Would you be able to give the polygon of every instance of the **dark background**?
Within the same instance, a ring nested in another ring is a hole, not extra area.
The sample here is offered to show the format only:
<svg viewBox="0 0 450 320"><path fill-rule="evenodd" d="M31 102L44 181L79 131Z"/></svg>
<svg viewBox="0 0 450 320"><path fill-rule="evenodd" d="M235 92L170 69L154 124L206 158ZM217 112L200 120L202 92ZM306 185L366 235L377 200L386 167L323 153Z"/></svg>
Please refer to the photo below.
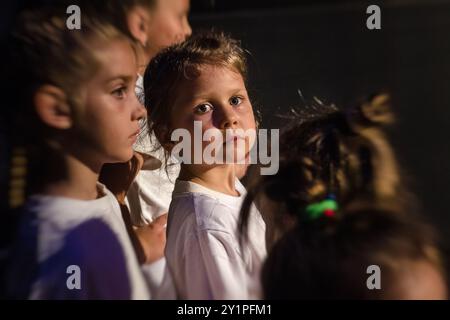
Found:
<svg viewBox="0 0 450 320"><path fill-rule="evenodd" d="M408 174L412 188L422 202L425 215L439 227L447 243L450 243L450 149L447 140L450 136L450 1L375 1L368 3L364 1L311 1L304 3L295 1L193 0L191 21L194 31L214 27L225 31L242 41L243 46L251 52L249 85L253 94L254 104L262 110L264 127L280 128L284 123L275 115L288 111L290 107L300 104L298 89L307 97L317 96L322 100L344 107L352 104L360 97L385 89L392 94L394 111L399 121L389 134L399 156L401 166ZM378 4L381 9L382 30L368 30L366 26L366 9L369 4Z"/></svg>

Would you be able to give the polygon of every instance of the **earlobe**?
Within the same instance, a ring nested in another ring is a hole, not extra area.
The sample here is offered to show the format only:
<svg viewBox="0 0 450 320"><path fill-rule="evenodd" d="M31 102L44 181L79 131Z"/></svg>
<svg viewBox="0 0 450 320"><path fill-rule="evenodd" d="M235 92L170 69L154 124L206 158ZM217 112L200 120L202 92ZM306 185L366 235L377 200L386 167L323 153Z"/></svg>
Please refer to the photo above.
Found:
<svg viewBox="0 0 450 320"><path fill-rule="evenodd" d="M43 123L50 127L58 129L69 129L72 125L72 121L71 110L64 92L58 87L50 85L42 85L36 92L34 96L34 106L37 114Z"/></svg>

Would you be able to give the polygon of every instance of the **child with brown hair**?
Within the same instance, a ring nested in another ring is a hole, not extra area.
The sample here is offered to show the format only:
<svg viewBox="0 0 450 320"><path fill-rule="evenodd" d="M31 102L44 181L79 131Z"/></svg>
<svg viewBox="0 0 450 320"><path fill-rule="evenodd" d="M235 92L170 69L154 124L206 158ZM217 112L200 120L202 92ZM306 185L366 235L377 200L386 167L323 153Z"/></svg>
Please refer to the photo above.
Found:
<svg viewBox="0 0 450 320"><path fill-rule="evenodd" d="M236 161L226 162L209 162L202 158L193 161L186 154L196 154L195 148L203 154L214 143L210 139L196 140L196 132L203 135L213 131L221 141L225 136L228 142L242 141L241 147L233 146L230 153L235 155L243 151L243 156L248 156L252 143L250 138L239 135L238 131L254 130L256 126L251 103L246 88L246 65L244 51L237 42L220 33L196 34L183 43L165 49L152 60L144 75L145 104L151 114L150 128L167 154L175 152L178 146L172 139L172 133L182 130L191 146L182 152L187 161L182 161L180 175L176 181L168 216L168 228L166 250L166 259L172 274L179 297L183 299L243 299L260 297L259 275L261 263L265 256L264 224L257 212L252 215L252 233L247 247L242 251L238 244L237 224L240 207L245 195L245 189L236 177Z"/></svg>

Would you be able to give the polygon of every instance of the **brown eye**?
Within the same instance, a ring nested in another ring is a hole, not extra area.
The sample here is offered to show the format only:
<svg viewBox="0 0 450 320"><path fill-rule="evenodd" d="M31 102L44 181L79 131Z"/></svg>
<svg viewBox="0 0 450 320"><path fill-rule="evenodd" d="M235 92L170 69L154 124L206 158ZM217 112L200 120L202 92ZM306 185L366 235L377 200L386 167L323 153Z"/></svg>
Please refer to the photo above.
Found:
<svg viewBox="0 0 450 320"><path fill-rule="evenodd" d="M125 97L127 88L123 86L124 87L121 87L113 91L112 94L118 98L121 99Z"/></svg>
<svg viewBox="0 0 450 320"><path fill-rule="evenodd" d="M200 104L202 105L198 105L195 109L195 112L198 114L204 114L212 110L213 109L211 105L209 104Z"/></svg>
<svg viewBox="0 0 450 320"><path fill-rule="evenodd" d="M237 106L241 104L242 102L242 98L236 96L232 97L229 101L230 105L235 106Z"/></svg>

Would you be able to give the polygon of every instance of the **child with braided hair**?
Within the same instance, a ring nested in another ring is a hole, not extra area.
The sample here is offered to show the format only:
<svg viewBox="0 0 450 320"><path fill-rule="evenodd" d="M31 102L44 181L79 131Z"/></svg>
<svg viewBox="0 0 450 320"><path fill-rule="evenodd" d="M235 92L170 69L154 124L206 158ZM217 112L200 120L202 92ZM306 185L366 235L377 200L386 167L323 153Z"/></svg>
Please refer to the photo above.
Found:
<svg viewBox="0 0 450 320"><path fill-rule="evenodd" d="M265 298L276 299L447 299L444 269L433 230L412 213L410 197L403 185L395 157L382 129L383 125L392 123L394 119L389 107L388 95L379 95L355 108L344 111L318 102L311 108L295 112L291 123L280 137L280 168L277 175L259 177L254 187L250 187L241 212L240 223L242 242L246 239L249 209L253 201L258 205L267 225L268 257L262 270L262 283ZM370 283L371 268L378 268L380 282Z"/></svg>

